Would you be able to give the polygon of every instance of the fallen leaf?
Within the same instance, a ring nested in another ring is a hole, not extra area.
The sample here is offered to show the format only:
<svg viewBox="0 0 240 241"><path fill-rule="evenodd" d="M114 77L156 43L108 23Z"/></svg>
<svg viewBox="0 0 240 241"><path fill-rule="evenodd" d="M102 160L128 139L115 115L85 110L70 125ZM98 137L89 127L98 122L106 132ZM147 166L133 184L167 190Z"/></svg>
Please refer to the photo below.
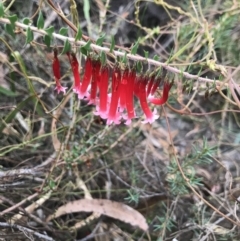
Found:
<svg viewBox="0 0 240 241"><path fill-rule="evenodd" d="M133 226L137 226L142 229L142 230L147 231L148 227L148 225L145 219L142 214L130 207L124 204L117 202L105 199L95 199L91 200L87 199L80 199L82 200L78 200L71 202L70 202L58 208L55 214L51 215L47 218L47 222L53 219L66 214L80 212L92 212L102 214L119 220L124 222L129 223Z"/></svg>

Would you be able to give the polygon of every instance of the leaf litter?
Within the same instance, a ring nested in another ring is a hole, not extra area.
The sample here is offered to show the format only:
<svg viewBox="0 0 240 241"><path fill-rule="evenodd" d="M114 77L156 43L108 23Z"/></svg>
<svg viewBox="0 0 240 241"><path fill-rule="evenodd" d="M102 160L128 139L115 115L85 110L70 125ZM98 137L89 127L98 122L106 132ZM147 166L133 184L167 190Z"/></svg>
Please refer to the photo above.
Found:
<svg viewBox="0 0 240 241"><path fill-rule="evenodd" d="M81 212L93 212L108 216L109 217L117 219L123 222L131 224L133 226L137 226L141 229L145 231L149 230L148 229L148 225L144 216L137 211L127 205L117 202L106 199L95 199L91 200L87 199L81 199L79 200L73 201L59 207L55 213L55 214L51 215L47 218L47 222L53 219L61 216L67 214Z"/></svg>

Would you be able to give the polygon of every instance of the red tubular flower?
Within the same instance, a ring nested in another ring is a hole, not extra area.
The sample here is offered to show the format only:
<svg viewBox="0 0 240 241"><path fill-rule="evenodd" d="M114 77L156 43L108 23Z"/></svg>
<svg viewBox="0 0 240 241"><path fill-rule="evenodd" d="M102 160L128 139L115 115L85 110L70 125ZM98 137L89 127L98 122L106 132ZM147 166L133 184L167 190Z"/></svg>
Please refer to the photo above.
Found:
<svg viewBox="0 0 240 241"><path fill-rule="evenodd" d="M165 104L167 100L168 100L169 92L173 84L174 83L170 83L166 81L164 84L163 93L162 97L161 98L157 98L151 97L149 98L150 102L156 105L161 105Z"/></svg>
<svg viewBox="0 0 240 241"><path fill-rule="evenodd" d="M56 48L54 51L54 57L52 65L53 72L56 84L55 90L56 89L59 95L60 92L63 92L65 94L67 87L63 87L60 82L61 77L60 70L60 63L57 55L58 55Z"/></svg>
<svg viewBox="0 0 240 241"><path fill-rule="evenodd" d="M139 85L140 87L139 82L139 77L137 77L135 78L134 87L134 95L138 97L139 97L139 90L140 92Z"/></svg>
<svg viewBox="0 0 240 241"><path fill-rule="evenodd" d="M153 75L150 79L150 80L147 86L147 98L150 94L155 80L155 76Z"/></svg>
<svg viewBox="0 0 240 241"><path fill-rule="evenodd" d="M74 93L78 94L79 97L80 93L80 89L81 85L80 80L79 68L79 64L75 54L72 53L72 58L71 60L70 55L71 54L67 53L72 69L72 70L74 77L74 87L73 89Z"/></svg>
<svg viewBox="0 0 240 241"><path fill-rule="evenodd" d="M141 107L146 117L146 119L141 123L150 123L150 124L154 122L154 121L160 116L156 115L156 110L154 110L154 112L151 111L148 105L147 101L146 86L148 81L147 77L140 76L137 82L138 86L139 85L138 89L139 87L138 95L140 102Z"/></svg>
<svg viewBox="0 0 240 241"><path fill-rule="evenodd" d="M101 62L98 60L93 62L93 69L91 85L90 95L89 104L95 104L96 102L97 91L98 83L100 80L100 74Z"/></svg>
<svg viewBox="0 0 240 241"><path fill-rule="evenodd" d="M129 70L127 69L125 69L123 73L123 74L120 85L120 97L119 102L120 112L123 112L126 107L126 91L128 87L127 84L128 84L128 80Z"/></svg>
<svg viewBox="0 0 240 241"><path fill-rule="evenodd" d="M131 120L135 117L134 104L134 87L136 79L136 74L135 70L131 70L129 74L127 79L126 94L126 101L127 115L125 124L128 125L132 124L131 123Z"/></svg>
<svg viewBox="0 0 240 241"><path fill-rule="evenodd" d="M110 105L108 115L107 125L109 125L113 122L116 124L120 124L120 116L118 112L117 111L119 99L120 93L120 92L121 72L119 68L117 67L113 70L112 77L112 91Z"/></svg>
<svg viewBox="0 0 240 241"><path fill-rule="evenodd" d="M82 84L80 89L79 98L82 99L86 96L87 96L87 90L91 80L92 76L92 61L90 57L87 57L85 65L85 72L83 77Z"/></svg>
<svg viewBox="0 0 240 241"><path fill-rule="evenodd" d="M163 77L159 76L157 77L156 77L153 83L150 93L151 95L155 95L154 94L159 86L162 80L162 78Z"/></svg>
<svg viewBox="0 0 240 241"><path fill-rule="evenodd" d="M104 119L107 118L107 114L108 100L108 95L107 90L108 92L108 86L109 70L107 66L106 66L102 68L99 81L99 107L97 107L97 111L95 113L96 115L100 115L100 117Z"/></svg>

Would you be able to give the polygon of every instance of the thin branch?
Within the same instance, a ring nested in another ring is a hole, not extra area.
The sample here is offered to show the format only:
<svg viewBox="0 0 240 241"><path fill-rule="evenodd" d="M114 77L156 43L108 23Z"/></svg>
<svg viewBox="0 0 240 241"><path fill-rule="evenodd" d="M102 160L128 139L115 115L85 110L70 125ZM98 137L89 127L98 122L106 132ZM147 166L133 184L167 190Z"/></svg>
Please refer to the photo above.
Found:
<svg viewBox="0 0 240 241"><path fill-rule="evenodd" d="M40 238L45 240L54 241L54 239L46 235L44 235L28 228L18 225L14 224L15 225L7 224L9 223L0 222L0 227L9 228L13 228L17 229L21 231L25 234L28 233L32 235L34 235Z"/></svg>
<svg viewBox="0 0 240 241"><path fill-rule="evenodd" d="M28 201L30 201L39 195L39 193L35 193L30 196L24 199L18 203L14 205L13 205L10 207L4 210L0 213L0 217L4 216L3 215L8 213L11 212L17 208L21 206ZM0 200L2 199L0 196Z"/></svg>
<svg viewBox="0 0 240 241"><path fill-rule="evenodd" d="M177 74L179 74L184 77L188 79L191 79L200 81L214 84L218 87L223 85L221 81L217 80L213 80L208 78L200 77L198 75L194 75L187 72L183 72L180 70L174 67L170 66L166 63L160 62L153 59L143 57L138 55L134 55L129 53L120 52L120 51L113 50L112 54L113 53L116 56L124 57L126 53L126 58L136 61L144 61L151 65L162 67L169 71L170 72ZM76 42L74 38L64 36L56 33L53 33L53 37L54 37L60 40L64 41L68 40L71 43L77 46L83 46L88 42L81 40L77 41ZM19 22L15 22L16 26L26 30L26 29L30 28L33 32L36 32L43 36L47 35L46 31L43 30L33 26L27 25L24 24ZM106 47L102 47L97 45L91 42L90 47L91 49L97 51L102 51L106 53L110 53L110 48ZM7 24L11 24L9 20L5 18L0 18L0 22ZM224 85L228 86L227 82Z"/></svg>

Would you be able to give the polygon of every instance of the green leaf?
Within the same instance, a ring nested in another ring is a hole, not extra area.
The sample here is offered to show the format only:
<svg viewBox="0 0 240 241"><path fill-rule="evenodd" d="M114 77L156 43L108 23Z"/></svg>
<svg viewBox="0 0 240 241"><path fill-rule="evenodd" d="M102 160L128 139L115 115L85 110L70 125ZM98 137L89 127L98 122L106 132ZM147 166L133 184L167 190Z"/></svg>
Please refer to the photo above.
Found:
<svg viewBox="0 0 240 241"><path fill-rule="evenodd" d="M96 45L101 46L104 40L105 36L105 34L104 34L98 38L96 42Z"/></svg>
<svg viewBox="0 0 240 241"><path fill-rule="evenodd" d="M81 26L78 26L78 30L76 36L75 37L75 41L77 41L81 39L82 37L82 31L80 27Z"/></svg>
<svg viewBox="0 0 240 241"><path fill-rule="evenodd" d="M55 184L54 180L50 179L49 184L50 189L54 189L56 186L56 182Z"/></svg>
<svg viewBox="0 0 240 241"><path fill-rule="evenodd" d="M81 53L85 55L87 55L90 50L90 46L91 42L90 39L85 45L80 48Z"/></svg>
<svg viewBox="0 0 240 241"><path fill-rule="evenodd" d="M0 3L0 17L4 17L4 13L5 15L4 10L3 3L1 1Z"/></svg>
<svg viewBox="0 0 240 241"><path fill-rule="evenodd" d="M46 32L49 37L52 37L52 35L54 31L54 27L52 26L48 27L50 28L45 29Z"/></svg>
<svg viewBox="0 0 240 241"><path fill-rule="evenodd" d="M138 60L136 67L137 71L140 73L142 73L142 63L139 61Z"/></svg>
<svg viewBox="0 0 240 241"><path fill-rule="evenodd" d="M86 56L88 55L88 52L85 48L81 47L80 50L81 53Z"/></svg>
<svg viewBox="0 0 240 241"><path fill-rule="evenodd" d="M15 32L14 34L13 28L11 24L5 24L5 31L10 35L13 37L15 37Z"/></svg>
<svg viewBox="0 0 240 241"><path fill-rule="evenodd" d="M139 39L132 48L131 50L131 54L135 55L137 51L139 44Z"/></svg>
<svg viewBox="0 0 240 241"><path fill-rule="evenodd" d="M126 64L127 62L127 53L125 52L123 57L122 58L122 63Z"/></svg>
<svg viewBox="0 0 240 241"><path fill-rule="evenodd" d="M90 51L90 49L91 41L90 40L83 46L81 46L89 51Z"/></svg>
<svg viewBox="0 0 240 241"><path fill-rule="evenodd" d="M111 40L110 53L112 53L115 47L115 40L113 36L111 36Z"/></svg>
<svg viewBox="0 0 240 241"><path fill-rule="evenodd" d="M69 35L68 34L68 28L64 27L63 27L59 30L59 34L65 36Z"/></svg>
<svg viewBox="0 0 240 241"><path fill-rule="evenodd" d="M33 31L29 28L31 27L28 27L27 30L26 43L27 44L31 42L32 40L33 42L34 36Z"/></svg>
<svg viewBox="0 0 240 241"><path fill-rule="evenodd" d="M104 66L106 63L106 55L104 51L101 51L100 58L102 66Z"/></svg>
<svg viewBox="0 0 240 241"><path fill-rule="evenodd" d="M48 36L50 35L45 35L43 39L44 41L44 42L48 48L51 46L52 37Z"/></svg>
<svg viewBox="0 0 240 241"><path fill-rule="evenodd" d="M29 18L24 18L22 22L24 23L22 24L28 25L32 23L31 19Z"/></svg>
<svg viewBox="0 0 240 241"><path fill-rule="evenodd" d="M149 54L149 52L144 50L145 59L146 58L148 58Z"/></svg>
<svg viewBox="0 0 240 241"><path fill-rule="evenodd" d="M18 96L18 94L12 91L1 86L0 87L0 93L6 96L10 97L14 97Z"/></svg>
<svg viewBox="0 0 240 241"><path fill-rule="evenodd" d="M15 27L15 23L17 20L17 15L15 14L13 15L8 17L9 21L10 21L13 28Z"/></svg>
<svg viewBox="0 0 240 241"><path fill-rule="evenodd" d="M39 29L43 29L44 27L44 20L42 12L40 11L38 16L37 23L37 28Z"/></svg>
<svg viewBox="0 0 240 241"><path fill-rule="evenodd" d="M62 49L61 55L67 53L68 51L69 53L71 49L71 45L68 40L69 39L67 39L64 44L63 51Z"/></svg>
<svg viewBox="0 0 240 241"><path fill-rule="evenodd" d="M156 61L160 60L158 59L160 58L156 55L154 55L153 59Z"/></svg>

